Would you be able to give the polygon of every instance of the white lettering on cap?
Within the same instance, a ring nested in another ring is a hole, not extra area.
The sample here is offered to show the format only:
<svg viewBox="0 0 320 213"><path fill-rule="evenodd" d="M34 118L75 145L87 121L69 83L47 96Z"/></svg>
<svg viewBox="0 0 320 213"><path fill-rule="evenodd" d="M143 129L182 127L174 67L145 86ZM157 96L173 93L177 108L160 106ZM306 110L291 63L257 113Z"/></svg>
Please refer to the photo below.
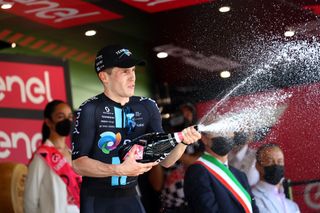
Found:
<svg viewBox="0 0 320 213"><path fill-rule="evenodd" d="M124 55L125 55L129 56L133 54L127 49L122 49L117 51L116 50L116 54L121 56L118 57L120 58Z"/></svg>

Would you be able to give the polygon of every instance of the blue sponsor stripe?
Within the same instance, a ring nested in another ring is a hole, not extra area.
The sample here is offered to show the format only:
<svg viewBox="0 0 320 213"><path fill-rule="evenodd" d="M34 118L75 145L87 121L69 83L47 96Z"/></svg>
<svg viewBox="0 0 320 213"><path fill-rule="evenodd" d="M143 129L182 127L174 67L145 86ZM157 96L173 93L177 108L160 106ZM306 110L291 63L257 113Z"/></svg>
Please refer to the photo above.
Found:
<svg viewBox="0 0 320 213"><path fill-rule="evenodd" d="M118 186L119 184L119 176L112 176L111 179L111 185L114 186ZM115 165L120 164L120 160L119 157L113 157L112 160L112 164Z"/></svg>
<svg viewBox="0 0 320 213"><path fill-rule="evenodd" d="M120 185L126 185L127 177L128 176L121 176L120 179Z"/></svg>
<svg viewBox="0 0 320 213"><path fill-rule="evenodd" d="M123 128L127 127L126 126L127 120L127 116L124 112L123 120L123 124L124 124Z"/></svg>
<svg viewBox="0 0 320 213"><path fill-rule="evenodd" d="M119 107L114 107L115 119L115 127L118 128L122 128L122 109L118 108Z"/></svg>
<svg viewBox="0 0 320 213"><path fill-rule="evenodd" d="M111 185L114 186L118 186L119 184L119 177L120 179L120 185L126 185L127 177L128 176L112 176L111 179ZM119 157L113 157L112 159L112 163L113 165L117 165L120 164L120 160Z"/></svg>

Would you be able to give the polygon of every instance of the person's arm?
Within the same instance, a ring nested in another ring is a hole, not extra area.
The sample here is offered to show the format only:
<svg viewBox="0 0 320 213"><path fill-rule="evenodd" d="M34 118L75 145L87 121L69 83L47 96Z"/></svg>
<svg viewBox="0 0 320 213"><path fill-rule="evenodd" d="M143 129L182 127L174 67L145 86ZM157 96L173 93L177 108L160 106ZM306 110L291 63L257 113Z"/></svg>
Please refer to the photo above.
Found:
<svg viewBox="0 0 320 213"><path fill-rule="evenodd" d="M97 160L92 159L87 156L83 156L74 160L73 161L73 168L79 175L93 177L98 177L119 176L137 176L146 172L150 170L154 166L159 164L155 162L149 163L140 163L136 162L134 155L135 151L135 146L130 152L128 156L123 163L116 165L104 163Z"/></svg>
<svg viewBox="0 0 320 213"><path fill-rule="evenodd" d="M171 152L160 164L165 167L167 168L173 165L176 161L180 159L180 158L183 154L184 153L187 146L186 144L191 144L197 141L201 138L201 134L197 131L195 130L193 126L186 128L182 131L184 139L183 140L183 141L185 144L181 143L178 144Z"/></svg>
<svg viewBox="0 0 320 213"><path fill-rule="evenodd" d="M201 155L203 153L199 152L198 153L190 154L184 153L179 160L179 162L180 162L184 165L188 167L189 166L193 164Z"/></svg>
<svg viewBox="0 0 320 213"><path fill-rule="evenodd" d="M201 138L201 134L197 131L195 130L193 126L185 128L182 132L184 137L183 141L186 144L181 143L176 146L171 152L164 160L160 162L161 165L167 168L173 165L176 161L180 159L185 150L187 145L184 145L193 143L197 141ZM144 103L146 108L149 112L150 116L150 123L149 121L147 132L163 132L161 116L159 109L155 101L151 99L146 99Z"/></svg>
<svg viewBox="0 0 320 213"><path fill-rule="evenodd" d="M215 192L213 191L214 187L211 183L210 178L204 167L200 165L191 165L187 170L185 175L184 182L184 191L186 200L189 204L194 212L208 213L219 212L219 207L216 198Z"/></svg>
<svg viewBox="0 0 320 213"><path fill-rule="evenodd" d="M43 176L45 169L45 162L42 162L42 159L38 156L36 154L28 167L28 172L25 185L24 194L24 209L26 213L29 213L38 212L40 197L40 188L42 181Z"/></svg>
<svg viewBox="0 0 320 213"><path fill-rule="evenodd" d="M156 166L154 166L150 171L148 177L148 179L152 187L156 192L160 192L163 187L164 181L164 170L162 166L158 165Z"/></svg>

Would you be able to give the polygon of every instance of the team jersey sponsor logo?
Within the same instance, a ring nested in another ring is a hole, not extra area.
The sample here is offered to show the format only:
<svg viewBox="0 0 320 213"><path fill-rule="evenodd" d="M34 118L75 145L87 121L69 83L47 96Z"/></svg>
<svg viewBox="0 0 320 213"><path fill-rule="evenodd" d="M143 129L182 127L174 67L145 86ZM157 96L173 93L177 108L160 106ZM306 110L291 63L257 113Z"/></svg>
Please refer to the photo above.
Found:
<svg viewBox="0 0 320 213"><path fill-rule="evenodd" d="M100 128L115 128L115 116L111 109L107 106L105 106L104 109L104 111L102 111L99 127Z"/></svg>
<svg viewBox="0 0 320 213"><path fill-rule="evenodd" d="M108 113L110 112L110 109L107 105L105 108L105 112Z"/></svg>
<svg viewBox="0 0 320 213"><path fill-rule="evenodd" d="M112 132L108 131L107 131L100 134L100 138L98 142L98 146L102 151L103 153L108 154L113 150L117 148L117 147L120 143L121 139L121 134L119 133L116 134Z"/></svg>

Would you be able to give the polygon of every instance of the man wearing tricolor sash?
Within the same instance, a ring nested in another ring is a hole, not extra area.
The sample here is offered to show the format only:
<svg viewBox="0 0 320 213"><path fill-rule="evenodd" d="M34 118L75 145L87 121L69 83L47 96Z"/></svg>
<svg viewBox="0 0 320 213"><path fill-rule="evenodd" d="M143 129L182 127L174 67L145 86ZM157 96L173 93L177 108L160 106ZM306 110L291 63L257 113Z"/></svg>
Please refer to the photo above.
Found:
<svg viewBox="0 0 320 213"><path fill-rule="evenodd" d="M197 160L195 164L191 165L188 169L185 176L185 183L184 187L185 195L192 212L197 212L204 213L208 212L213 213L213 212L232 213L242 212L246 213L259 212L259 211L255 204L246 175L242 172L232 167L228 166L227 157L234 145L234 140L223 137L210 138L206 135L202 138L205 145L206 152Z"/></svg>

